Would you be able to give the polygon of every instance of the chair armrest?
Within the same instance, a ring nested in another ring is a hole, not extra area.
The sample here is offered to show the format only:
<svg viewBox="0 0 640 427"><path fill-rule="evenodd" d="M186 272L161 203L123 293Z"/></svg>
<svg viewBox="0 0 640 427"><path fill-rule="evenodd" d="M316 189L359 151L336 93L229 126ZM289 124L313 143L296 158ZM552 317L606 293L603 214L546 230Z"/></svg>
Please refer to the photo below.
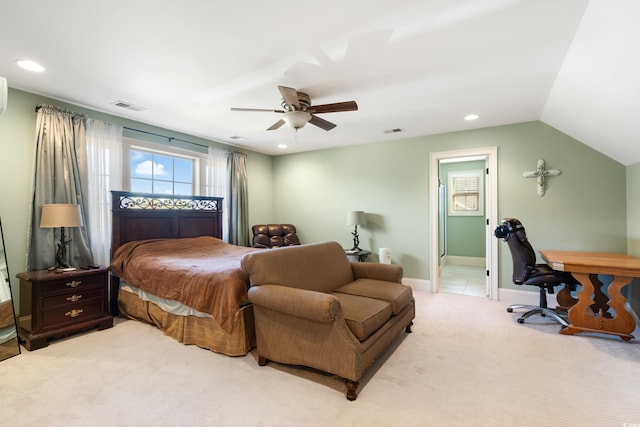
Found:
<svg viewBox="0 0 640 427"><path fill-rule="evenodd" d="M248 292L249 300L255 305L286 314L315 321L326 323L331 323L341 312L341 307L339 301L335 296L321 292L276 285L263 285L250 288Z"/></svg>
<svg viewBox="0 0 640 427"><path fill-rule="evenodd" d="M351 265L354 279L371 279L378 280L401 283L403 275L403 270L401 266L392 264L381 264L365 262L352 262Z"/></svg>

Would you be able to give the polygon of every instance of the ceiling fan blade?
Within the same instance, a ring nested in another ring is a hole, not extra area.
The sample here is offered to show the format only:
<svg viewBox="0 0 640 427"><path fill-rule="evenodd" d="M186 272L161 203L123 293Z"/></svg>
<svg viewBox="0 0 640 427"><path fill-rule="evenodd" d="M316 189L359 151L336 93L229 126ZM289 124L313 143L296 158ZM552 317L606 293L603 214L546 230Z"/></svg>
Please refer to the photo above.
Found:
<svg viewBox="0 0 640 427"><path fill-rule="evenodd" d="M282 86L277 86L286 104L293 106L297 110L301 110L296 89L288 87Z"/></svg>
<svg viewBox="0 0 640 427"><path fill-rule="evenodd" d="M308 122L323 129L327 131L328 131L336 127L337 125L312 114L310 121Z"/></svg>
<svg viewBox="0 0 640 427"><path fill-rule="evenodd" d="M349 111L354 111L358 110L358 104L354 101L347 101L343 102L327 104L312 106L307 110L313 114L316 113L344 112Z"/></svg>
<svg viewBox="0 0 640 427"><path fill-rule="evenodd" d="M269 112L284 113L284 110L263 109L253 108L237 108L233 107L232 106L231 111L240 111L259 112Z"/></svg>
<svg viewBox="0 0 640 427"><path fill-rule="evenodd" d="M282 120L280 120L275 123L269 128L266 130L275 130L282 126L285 122Z"/></svg>

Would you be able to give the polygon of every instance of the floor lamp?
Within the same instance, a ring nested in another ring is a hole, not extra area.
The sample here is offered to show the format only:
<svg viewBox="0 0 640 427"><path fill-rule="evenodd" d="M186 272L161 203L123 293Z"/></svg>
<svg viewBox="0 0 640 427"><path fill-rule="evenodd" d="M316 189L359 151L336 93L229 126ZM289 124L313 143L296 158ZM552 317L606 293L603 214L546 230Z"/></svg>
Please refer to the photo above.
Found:
<svg viewBox="0 0 640 427"><path fill-rule="evenodd" d="M44 204L42 210L40 228L56 228L60 227L60 240L57 245L58 246L55 257L57 265L53 268L70 270L72 268L67 260L67 245L73 240L65 238L65 227L79 227L83 225L82 218L80 212L80 206L73 204Z"/></svg>

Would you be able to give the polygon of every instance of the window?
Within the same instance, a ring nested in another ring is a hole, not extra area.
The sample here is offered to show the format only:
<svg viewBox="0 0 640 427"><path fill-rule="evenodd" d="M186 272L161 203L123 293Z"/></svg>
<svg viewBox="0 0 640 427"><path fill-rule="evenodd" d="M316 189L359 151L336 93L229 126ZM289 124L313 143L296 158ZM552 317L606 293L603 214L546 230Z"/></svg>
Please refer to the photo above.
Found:
<svg viewBox="0 0 640 427"><path fill-rule="evenodd" d="M484 183L482 170L476 171L463 171L449 172L448 176L449 182L449 191L450 195L449 202L449 215L456 216L480 216L484 214L483 198L484 200L483 189Z"/></svg>
<svg viewBox="0 0 640 427"><path fill-rule="evenodd" d="M206 180L200 175L206 173L206 155L196 152L192 152L162 145L127 139L123 154L124 159L123 178L123 187L129 191L159 194L189 195L204 195L204 184Z"/></svg>

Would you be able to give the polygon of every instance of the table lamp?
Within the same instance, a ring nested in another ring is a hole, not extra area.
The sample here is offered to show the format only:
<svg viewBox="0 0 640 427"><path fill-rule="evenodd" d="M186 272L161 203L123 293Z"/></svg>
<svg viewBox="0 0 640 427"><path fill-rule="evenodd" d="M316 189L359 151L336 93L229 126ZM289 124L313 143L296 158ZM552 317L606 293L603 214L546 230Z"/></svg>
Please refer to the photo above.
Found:
<svg viewBox="0 0 640 427"><path fill-rule="evenodd" d="M65 227L79 227L83 225L82 218L80 212L80 206L73 204L44 204L42 210L40 228L56 228L60 227L60 239L56 253L56 268L61 269L67 269L71 267L67 260L67 246L71 241L71 239L66 240L65 233Z"/></svg>
<svg viewBox="0 0 640 427"><path fill-rule="evenodd" d="M347 215L347 225L352 225L355 227L352 233L353 237L353 247L350 251L361 251L361 248L359 248L359 244L358 225L362 226L366 224L365 211L350 211Z"/></svg>

